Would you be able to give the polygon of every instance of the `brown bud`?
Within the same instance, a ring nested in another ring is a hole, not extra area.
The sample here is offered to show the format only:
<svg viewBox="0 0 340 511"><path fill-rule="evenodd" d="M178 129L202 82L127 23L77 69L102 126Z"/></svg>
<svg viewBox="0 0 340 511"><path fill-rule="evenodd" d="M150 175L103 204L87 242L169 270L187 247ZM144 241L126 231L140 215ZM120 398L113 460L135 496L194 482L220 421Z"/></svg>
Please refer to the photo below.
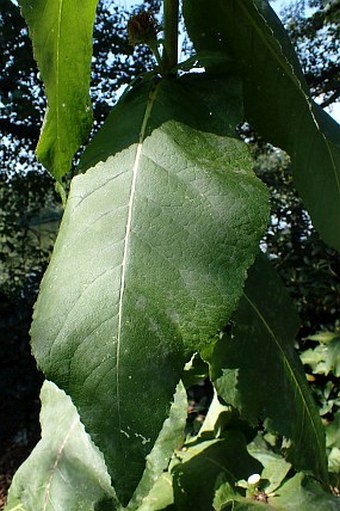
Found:
<svg viewBox="0 0 340 511"><path fill-rule="evenodd" d="M157 40L157 32L158 26L156 21L152 14L148 11L141 11L131 17L128 23L128 39L130 44L134 46L139 43L147 44L152 47L154 46Z"/></svg>

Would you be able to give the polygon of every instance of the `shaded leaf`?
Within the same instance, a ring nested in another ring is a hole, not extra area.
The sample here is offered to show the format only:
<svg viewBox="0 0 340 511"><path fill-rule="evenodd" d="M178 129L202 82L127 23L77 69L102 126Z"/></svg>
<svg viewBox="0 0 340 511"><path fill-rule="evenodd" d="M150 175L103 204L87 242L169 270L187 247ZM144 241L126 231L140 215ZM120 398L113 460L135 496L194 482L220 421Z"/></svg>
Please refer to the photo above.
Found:
<svg viewBox="0 0 340 511"><path fill-rule="evenodd" d="M216 493L214 504L215 511L267 511L335 511L340 509L339 499L324 490L316 480L299 473L279 488L274 496L269 496L264 493L256 495L256 500L250 498L246 498L234 492L230 485L226 484L222 485ZM262 497L263 501L259 502Z"/></svg>
<svg viewBox="0 0 340 511"><path fill-rule="evenodd" d="M248 454L244 437L240 432L225 432L223 439L201 442L191 446L187 444L185 452L178 453L182 461L172 469L173 479L174 499L176 510L183 511L190 509L197 511L206 511L212 508L212 504L216 490L227 481L233 486L240 479L245 478L261 469L261 465Z"/></svg>
<svg viewBox="0 0 340 511"><path fill-rule="evenodd" d="M298 469L311 471L322 480L327 480L326 460L324 434L318 412L311 396L302 366L293 346L294 338L298 328L298 321L295 310L282 283L266 259L261 255L251 269L239 307L234 317L235 324L230 338L226 335L217 343L216 348L210 360L211 368L211 376L220 397L239 410L242 416L255 425L260 419L270 431L282 435L291 442L287 453L288 459Z"/></svg>
<svg viewBox="0 0 340 511"><path fill-rule="evenodd" d="M269 499L269 503L276 509L287 511L339 511L340 507L340 503L339 499L328 492L314 479L306 476L302 473L298 473L281 487L277 493L277 495Z"/></svg>
<svg viewBox="0 0 340 511"><path fill-rule="evenodd" d="M220 437L225 428L226 425L231 421L233 413L232 414L231 408L221 404L218 398L216 391L214 391L214 395L207 414L200 430L199 431L199 436L203 438L216 438Z"/></svg>
<svg viewBox="0 0 340 511"><path fill-rule="evenodd" d="M75 511L82 510L94 511L96 505L104 499L110 502L110 510L119 509L102 454L93 444L80 421L79 416L70 398L52 383L45 380L41 392L42 408L41 412L42 438L29 457L18 470L15 475L10 489L6 511L16 510L29 511Z"/></svg>
<svg viewBox="0 0 340 511"><path fill-rule="evenodd" d="M182 378L184 384L186 388L202 383L208 377L209 373L209 368L206 362L204 362L197 352L185 366Z"/></svg>
<svg viewBox="0 0 340 511"><path fill-rule="evenodd" d="M291 156L296 187L301 195L316 227L325 241L340 250L340 129L336 122L316 105L311 100L294 51L287 34L267 0L216 0L207 6L206 0L184 0L183 9L188 32L198 52L205 51L225 53L226 57L234 58L245 80L245 117L261 135L272 143L286 150ZM222 64L212 66L213 71L224 69Z"/></svg>
<svg viewBox="0 0 340 511"><path fill-rule="evenodd" d="M92 125L92 111L89 93L91 59L92 55L92 35L96 6L99 0L58 0L54 1L42 0L20 0L21 11L28 25L33 45L34 55L37 61L45 88L48 104L45 119L37 148L37 156L41 162L58 181L70 170L72 159L75 153L86 138Z"/></svg>
<svg viewBox="0 0 340 511"><path fill-rule="evenodd" d="M291 468L291 464L286 461L283 457L273 451L265 441L259 434L248 447L249 453L262 464L264 468L261 474L261 480L268 480L264 487L266 493L274 492L283 482Z"/></svg>
<svg viewBox="0 0 340 511"><path fill-rule="evenodd" d="M262 503L245 497L236 492L229 483L224 483L216 492L214 499L213 506L214 511L262 511L271 511L276 509L266 503Z"/></svg>
<svg viewBox="0 0 340 511"><path fill-rule="evenodd" d="M97 158L106 160L73 180L67 205L50 265L44 277L35 310L31 334L34 354L44 373L72 396L86 429L103 453L116 490L125 506L142 476L146 456L151 450L169 410L170 402L186 361L200 348L206 346L228 319L240 296L247 267L252 263L258 242L266 224L268 209L266 189L253 173L246 146L234 138L234 127L242 116L239 81L232 77L222 83L197 76L177 82L171 79L144 83L125 97L109 118L83 158L95 163Z"/></svg>

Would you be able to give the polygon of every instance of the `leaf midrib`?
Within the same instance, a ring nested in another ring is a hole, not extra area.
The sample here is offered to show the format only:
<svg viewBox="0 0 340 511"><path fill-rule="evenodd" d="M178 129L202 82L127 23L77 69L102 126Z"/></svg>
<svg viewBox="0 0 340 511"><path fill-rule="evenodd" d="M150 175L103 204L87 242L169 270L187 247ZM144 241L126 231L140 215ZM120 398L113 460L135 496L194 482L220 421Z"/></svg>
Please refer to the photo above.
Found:
<svg viewBox="0 0 340 511"><path fill-rule="evenodd" d="M63 0L60 0L58 8L57 44L56 47L56 132L58 152L60 155L61 149L60 134L62 129L60 126L60 53L61 31L61 24L63 5Z"/></svg>
<svg viewBox="0 0 340 511"><path fill-rule="evenodd" d="M124 241L123 257L122 261L121 282L119 291L118 312L117 348L116 355L116 385L117 407L118 427L119 431L122 431L121 425L120 398L120 363L121 337L123 324L122 320L123 314L123 303L125 287L128 253L131 230L132 217L138 171L139 171L142 154L143 143L145 139L146 130L157 95L160 82L152 87L149 93L139 135L134 162L132 170L132 174L130 190L130 197L128 207L127 220Z"/></svg>

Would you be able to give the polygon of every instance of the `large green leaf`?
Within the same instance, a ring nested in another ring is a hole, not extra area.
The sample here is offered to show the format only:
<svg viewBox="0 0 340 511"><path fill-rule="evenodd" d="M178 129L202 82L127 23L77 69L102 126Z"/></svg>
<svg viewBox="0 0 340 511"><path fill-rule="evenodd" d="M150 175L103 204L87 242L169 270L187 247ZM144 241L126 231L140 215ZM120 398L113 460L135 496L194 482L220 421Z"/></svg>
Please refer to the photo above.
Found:
<svg viewBox="0 0 340 511"><path fill-rule="evenodd" d="M79 416L70 398L52 383L45 380L41 392L42 408L41 412L42 438L29 457L15 474L9 493L6 511L80 511L94 511L96 505L103 501L110 502L110 510L119 509L115 505L116 499L102 455L94 445L80 421Z"/></svg>
<svg viewBox="0 0 340 511"><path fill-rule="evenodd" d="M203 51L222 52L235 59L245 79L245 110L246 118L263 137L286 150L291 155L296 186L302 197L316 227L325 241L340 250L340 132L338 124L312 102L292 47L282 26L267 0L215 0L211 3L204 0L184 0L184 14L189 34L199 52ZM226 67L213 65L214 70Z"/></svg>
<svg viewBox="0 0 340 511"><path fill-rule="evenodd" d="M211 357L211 373L219 396L239 410L242 416L255 425L261 419L270 431L281 434L289 440L288 457L297 469L311 471L322 480L327 480L327 471L324 433L317 410L309 391L302 365L294 349L294 339L298 326L296 314L283 285L264 257L260 257L251 269L239 307L234 317L235 324L231 336L224 336L217 344L214 352Z"/></svg>
<svg viewBox="0 0 340 511"><path fill-rule="evenodd" d="M92 33L96 7L98 0L20 0L21 11L28 25L35 55L45 87L48 104L45 119L37 149L37 157L59 182L63 175L70 170L71 163L73 156L87 136L92 124L92 111L89 93L90 73L92 50Z"/></svg>
<svg viewBox="0 0 340 511"><path fill-rule="evenodd" d="M92 160L97 153L104 161L73 180L66 209L49 268L43 280L32 327L33 350L39 365L49 379L53 380L71 396L91 437L103 452L116 489L124 504L128 501L142 474L146 455L150 452L168 412L170 402L185 363L198 348L206 346L229 317L240 296L247 268L253 260L257 244L266 224L268 209L266 189L253 174L246 146L234 138L234 127L242 116L239 82L233 78L221 84L198 76L177 82L171 79L148 82L133 90L114 111L88 152ZM110 146L118 153L110 157ZM125 124L118 123L123 116Z"/></svg>

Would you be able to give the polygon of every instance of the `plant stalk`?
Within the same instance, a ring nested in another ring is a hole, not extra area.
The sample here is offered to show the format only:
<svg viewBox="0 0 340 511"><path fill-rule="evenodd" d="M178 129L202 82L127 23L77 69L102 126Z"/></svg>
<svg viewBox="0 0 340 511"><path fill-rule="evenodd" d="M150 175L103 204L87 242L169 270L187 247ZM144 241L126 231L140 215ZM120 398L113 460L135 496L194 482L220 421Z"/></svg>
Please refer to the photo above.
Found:
<svg viewBox="0 0 340 511"><path fill-rule="evenodd" d="M178 30L179 8L179 0L164 0L163 8L164 20L164 51L163 56L164 68L168 74L177 65L178 59Z"/></svg>

